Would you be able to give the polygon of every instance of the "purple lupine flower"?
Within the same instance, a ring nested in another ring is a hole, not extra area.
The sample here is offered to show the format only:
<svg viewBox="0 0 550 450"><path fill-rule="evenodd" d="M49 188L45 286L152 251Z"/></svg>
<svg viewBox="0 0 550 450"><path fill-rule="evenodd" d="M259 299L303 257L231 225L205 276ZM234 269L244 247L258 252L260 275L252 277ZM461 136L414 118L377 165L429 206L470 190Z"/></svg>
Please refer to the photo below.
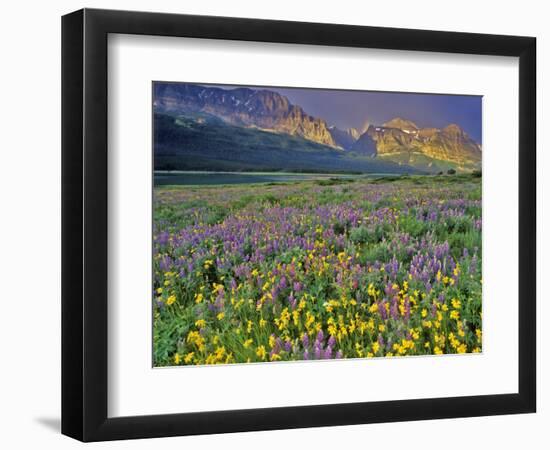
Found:
<svg viewBox="0 0 550 450"><path fill-rule="evenodd" d="M319 331L316 337L316 341L319 343L323 342L324 338L324 334L322 330L319 330Z"/></svg>
<svg viewBox="0 0 550 450"><path fill-rule="evenodd" d="M166 231L159 233L159 235L157 237L157 242L159 245L160 246L164 246L168 244L169 242L170 234L167 232Z"/></svg>
<svg viewBox="0 0 550 450"><path fill-rule="evenodd" d="M470 264L469 271L470 274L474 274L477 270L477 254L474 254L474 255L471 260Z"/></svg>
<svg viewBox="0 0 550 450"><path fill-rule="evenodd" d="M322 355L321 352L321 348L319 346L315 346L314 351L314 355L315 359L321 359Z"/></svg>
<svg viewBox="0 0 550 450"><path fill-rule="evenodd" d="M172 264L172 259L168 256L164 255L159 261L159 268L164 272L169 271L170 268Z"/></svg>
<svg viewBox="0 0 550 450"><path fill-rule="evenodd" d="M277 337L275 341L274 350L278 353L279 353L283 345L283 343L280 337Z"/></svg>
<svg viewBox="0 0 550 450"><path fill-rule="evenodd" d="M392 318L392 319L396 320L399 319L399 315L397 298L395 297L393 297L391 302L390 309L390 314Z"/></svg>
<svg viewBox="0 0 550 450"><path fill-rule="evenodd" d="M296 308L296 304L297 302L292 292L288 298L289 303L291 310L294 310Z"/></svg>
<svg viewBox="0 0 550 450"><path fill-rule="evenodd" d="M378 303L378 311L380 315L382 320L385 321L387 320L387 313L385 305L386 304L386 300L385 299L379 302Z"/></svg>
<svg viewBox="0 0 550 450"><path fill-rule="evenodd" d="M294 278L296 274L295 271L294 263L293 265L292 263L289 267L289 268L288 272L292 279L293 278Z"/></svg>
<svg viewBox="0 0 550 450"><path fill-rule="evenodd" d="M410 312L411 312L409 296L405 299L405 303L404 305L405 309L404 314L404 320L408 322L410 318Z"/></svg>

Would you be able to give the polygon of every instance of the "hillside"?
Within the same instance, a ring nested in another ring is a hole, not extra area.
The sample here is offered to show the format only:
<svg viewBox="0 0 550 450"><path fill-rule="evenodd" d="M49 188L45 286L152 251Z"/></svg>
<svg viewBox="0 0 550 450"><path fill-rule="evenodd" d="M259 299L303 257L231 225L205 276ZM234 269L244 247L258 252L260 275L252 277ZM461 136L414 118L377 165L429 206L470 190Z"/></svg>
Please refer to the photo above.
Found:
<svg viewBox="0 0 550 450"><path fill-rule="evenodd" d="M191 170L244 171L287 171L379 173L422 173L413 168L390 161L379 160L349 153L296 136L231 125L214 116L202 113L182 115L173 115L156 113L154 118L155 170Z"/></svg>

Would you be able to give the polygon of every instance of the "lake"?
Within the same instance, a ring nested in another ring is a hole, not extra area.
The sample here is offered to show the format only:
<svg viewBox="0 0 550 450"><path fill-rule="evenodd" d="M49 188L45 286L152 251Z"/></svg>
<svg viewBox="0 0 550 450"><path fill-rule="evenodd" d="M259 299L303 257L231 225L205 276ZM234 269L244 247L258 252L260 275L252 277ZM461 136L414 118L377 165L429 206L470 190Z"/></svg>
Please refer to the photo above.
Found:
<svg viewBox="0 0 550 450"><path fill-rule="evenodd" d="M337 178L351 178L364 177L367 175L325 174L309 174L293 173L271 172L267 173L255 172L227 172L175 171L167 172L155 171L154 176L154 186L181 185L224 185L237 184L260 183L289 182L324 179Z"/></svg>

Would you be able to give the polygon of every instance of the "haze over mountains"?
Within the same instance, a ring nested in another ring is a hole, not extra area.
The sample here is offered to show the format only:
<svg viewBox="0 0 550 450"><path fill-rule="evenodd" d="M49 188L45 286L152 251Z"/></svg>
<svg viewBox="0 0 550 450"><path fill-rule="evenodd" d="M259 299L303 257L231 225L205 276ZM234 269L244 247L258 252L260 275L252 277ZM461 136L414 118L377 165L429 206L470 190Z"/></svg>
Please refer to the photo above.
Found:
<svg viewBox="0 0 550 450"><path fill-rule="evenodd" d="M399 173L436 172L450 168L465 172L481 166L481 146L455 123L442 128L421 128L409 120L397 117L383 124L369 126L363 134L353 128L343 130L329 124L322 118L309 115L298 105L292 104L287 97L268 89L235 88L227 89L184 83L154 83L155 143L155 169L162 169L332 171L337 172L384 172Z"/></svg>

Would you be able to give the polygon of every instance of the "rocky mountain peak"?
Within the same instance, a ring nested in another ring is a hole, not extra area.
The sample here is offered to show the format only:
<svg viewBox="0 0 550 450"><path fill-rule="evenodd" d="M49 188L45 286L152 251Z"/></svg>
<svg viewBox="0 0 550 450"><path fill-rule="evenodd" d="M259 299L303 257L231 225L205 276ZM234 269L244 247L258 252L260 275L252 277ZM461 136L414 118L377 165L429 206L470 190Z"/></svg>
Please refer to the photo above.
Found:
<svg viewBox="0 0 550 450"><path fill-rule="evenodd" d="M461 127L456 124L449 124L444 129L443 127L442 132L449 136L453 137L462 138L468 138L468 136Z"/></svg>
<svg viewBox="0 0 550 450"><path fill-rule="evenodd" d="M354 128L348 128L344 130L338 128L334 126L329 127L329 131L333 139L338 146L348 151L360 137L360 133Z"/></svg>
<svg viewBox="0 0 550 450"><path fill-rule="evenodd" d="M409 161L418 157L412 155L422 155L437 161L449 162L459 167L465 166L469 167L478 165L481 160L481 147L472 139L457 124L451 124L442 129L432 128L419 128L410 120L399 118L395 118L381 126L370 126L366 133L358 140L357 144L363 141L363 136L368 135L376 144L376 155L388 159Z"/></svg>
<svg viewBox="0 0 550 450"><path fill-rule="evenodd" d="M419 129L417 125L413 122L409 120L398 117L395 118L383 124L384 127L389 128L393 128L406 131L415 131Z"/></svg>
<svg viewBox="0 0 550 450"><path fill-rule="evenodd" d="M356 140L360 138L361 133L355 128L352 127L347 129L348 133L352 138Z"/></svg>

